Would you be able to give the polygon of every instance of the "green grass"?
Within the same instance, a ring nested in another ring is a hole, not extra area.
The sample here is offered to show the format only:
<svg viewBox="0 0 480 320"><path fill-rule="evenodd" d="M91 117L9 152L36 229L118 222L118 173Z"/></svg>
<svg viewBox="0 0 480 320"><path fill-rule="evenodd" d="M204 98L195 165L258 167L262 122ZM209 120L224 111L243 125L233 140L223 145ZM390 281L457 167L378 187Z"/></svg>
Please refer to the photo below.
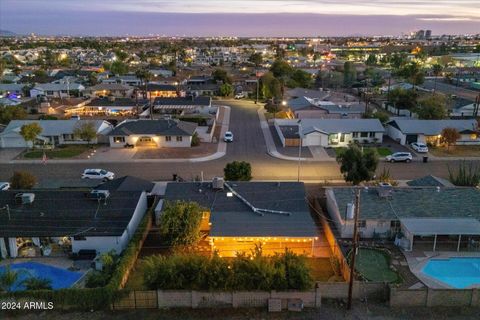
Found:
<svg viewBox="0 0 480 320"><path fill-rule="evenodd" d="M60 148L49 150L45 150L46 155L48 159L61 159L72 158L80 155L89 149L90 147L86 145L71 145L73 146L68 146ZM43 156L43 150L35 150L31 151L26 151L23 155L24 158L31 159L41 159Z"/></svg>
<svg viewBox="0 0 480 320"><path fill-rule="evenodd" d="M376 249L360 248L356 260L356 270L365 278L370 281L388 282L389 283L398 282L399 278L398 274L394 271L390 269L390 258L385 252Z"/></svg>
<svg viewBox="0 0 480 320"><path fill-rule="evenodd" d="M389 148L385 147L364 147L364 150L371 148L377 149L376 150L380 157L385 157L391 154L392 154L392 152ZM345 147L337 147L339 148L334 148L336 155L337 156L343 153L347 148Z"/></svg>

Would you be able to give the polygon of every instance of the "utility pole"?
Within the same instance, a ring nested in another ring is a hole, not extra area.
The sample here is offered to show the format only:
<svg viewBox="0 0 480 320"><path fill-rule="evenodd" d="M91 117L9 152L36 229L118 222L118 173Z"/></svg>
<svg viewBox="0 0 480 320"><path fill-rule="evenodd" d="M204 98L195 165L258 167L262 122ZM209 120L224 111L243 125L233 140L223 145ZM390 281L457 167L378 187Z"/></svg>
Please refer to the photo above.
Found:
<svg viewBox="0 0 480 320"><path fill-rule="evenodd" d="M358 247L358 223L360 212L360 187L356 191L355 197L354 220L353 246L351 254L350 276L349 283L348 300L347 309L350 310L352 305L353 283L354 283L355 261L356 256Z"/></svg>

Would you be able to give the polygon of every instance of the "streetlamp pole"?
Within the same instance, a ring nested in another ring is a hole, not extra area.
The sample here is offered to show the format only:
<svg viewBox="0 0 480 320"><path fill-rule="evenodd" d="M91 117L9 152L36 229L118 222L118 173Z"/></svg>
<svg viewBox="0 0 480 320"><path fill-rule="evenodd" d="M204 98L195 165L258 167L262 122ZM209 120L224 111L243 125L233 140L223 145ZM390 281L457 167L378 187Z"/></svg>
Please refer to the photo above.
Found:
<svg viewBox="0 0 480 320"><path fill-rule="evenodd" d="M297 176L297 182L300 182L300 176L301 158L302 140L302 134L301 119L299 119L297 123L298 123L299 144L298 153L298 157Z"/></svg>

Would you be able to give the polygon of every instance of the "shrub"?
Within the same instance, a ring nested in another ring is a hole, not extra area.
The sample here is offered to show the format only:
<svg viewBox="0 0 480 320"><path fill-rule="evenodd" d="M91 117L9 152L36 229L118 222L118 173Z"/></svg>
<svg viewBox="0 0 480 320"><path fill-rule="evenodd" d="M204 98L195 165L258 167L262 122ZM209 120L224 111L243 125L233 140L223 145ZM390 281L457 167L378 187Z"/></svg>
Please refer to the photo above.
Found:
<svg viewBox="0 0 480 320"><path fill-rule="evenodd" d="M197 132L195 132L192 137L191 145L192 147L199 146L200 144L200 139Z"/></svg>
<svg viewBox="0 0 480 320"><path fill-rule="evenodd" d="M13 175L10 179L11 188L14 189L32 189L35 184L36 184L37 180L35 176L30 173L26 171L15 171Z"/></svg>
<svg viewBox="0 0 480 320"><path fill-rule="evenodd" d="M232 162L227 164L224 169L224 175L226 180L231 181L250 181L252 177L251 174L251 167L250 163L243 161L234 161Z"/></svg>

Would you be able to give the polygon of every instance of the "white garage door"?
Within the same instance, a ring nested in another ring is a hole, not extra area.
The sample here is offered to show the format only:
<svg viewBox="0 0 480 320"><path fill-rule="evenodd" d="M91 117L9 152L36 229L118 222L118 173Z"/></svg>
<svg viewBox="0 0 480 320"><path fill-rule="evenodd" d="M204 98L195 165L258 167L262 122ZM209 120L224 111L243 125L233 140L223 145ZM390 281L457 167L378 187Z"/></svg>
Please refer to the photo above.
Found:
<svg viewBox="0 0 480 320"><path fill-rule="evenodd" d="M316 132L306 135L305 138L303 140L304 146L322 146L322 142L321 139L322 135L320 133Z"/></svg>
<svg viewBox="0 0 480 320"><path fill-rule="evenodd" d="M1 139L1 146L4 148L23 148L27 147L27 145L24 139L20 137L6 137Z"/></svg>

